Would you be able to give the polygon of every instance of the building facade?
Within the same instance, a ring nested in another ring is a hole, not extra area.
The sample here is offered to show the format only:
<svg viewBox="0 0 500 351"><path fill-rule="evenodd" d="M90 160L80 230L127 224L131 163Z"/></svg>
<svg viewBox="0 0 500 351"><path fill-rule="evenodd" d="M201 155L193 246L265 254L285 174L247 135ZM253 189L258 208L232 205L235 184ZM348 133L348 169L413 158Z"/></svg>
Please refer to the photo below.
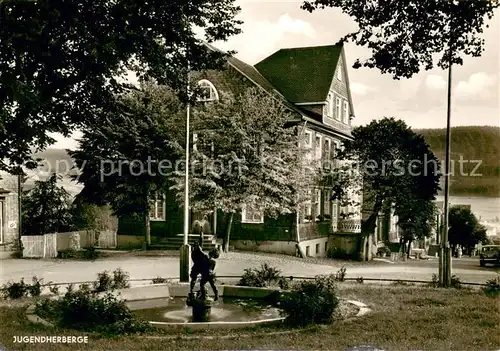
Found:
<svg viewBox="0 0 500 351"><path fill-rule="evenodd" d="M19 209L18 177L4 172L0 172L0 258L7 258L11 256L14 251L17 251L19 244L19 224L20 220Z"/></svg>
<svg viewBox="0 0 500 351"><path fill-rule="evenodd" d="M308 150L308 160L313 162L332 158L345 140L351 139L351 120L355 117L344 50L342 45L281 49L253 66L245 63L234 57L228 57L226 69L217 71L197 72L198 84L204 89L203 100L217 100L226 92L236 95L251 87L256 87L278 98L295 116L293 123L299 124L298 143ZM354 249L361 230L361 216L357 206L341 207L336 201L330 201L332 193L330 188L310 188L310 199L298 213L280 216L276 219L266 217L261 213L244 209L232 220L231 245L238 249L285 253L294 255L298 252L305 256L326 256L329 247L333 245L343 246L346 251ZM176 236L183 232L183 211L173 195L168 193L164 196L151 202L150 222L152 241L160 242ZM119 242L141 241L145 232L144 221L128 218L121 218L118 233ZM226 227L226 218L219 210L208 216L212 234L222 237ZM361 203L362 197L353 191L353 199ZM191 222L200 218L198 214L191 212ZM341 214L352 213L347 219Z"/></svg>

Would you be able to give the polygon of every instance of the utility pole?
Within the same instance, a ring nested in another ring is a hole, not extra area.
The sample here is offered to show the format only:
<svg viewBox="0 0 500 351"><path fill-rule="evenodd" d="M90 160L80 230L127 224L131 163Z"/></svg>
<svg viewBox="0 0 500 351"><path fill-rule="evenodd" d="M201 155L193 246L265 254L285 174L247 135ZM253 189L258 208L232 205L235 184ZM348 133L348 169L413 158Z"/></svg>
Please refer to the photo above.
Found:
<svg viewBox="0 0 500 351"><path fill-rule="evenodd" d="M452 258L448 235L449 229L449 211L450 165L451 143L451 104L452 82L452 66L453 50L452 43L453 39L451 34L452 28L452 18L450 17L450 27L449 59L448 78L447 101L447 116L446 139L445 174L444 213L443 224L439 262L439 284L444 287L449 287L451 283L451 270ZM453 0L450 1L450 6L453 7ZM452 17L452 7L450 10L450 15Z"/></svg>

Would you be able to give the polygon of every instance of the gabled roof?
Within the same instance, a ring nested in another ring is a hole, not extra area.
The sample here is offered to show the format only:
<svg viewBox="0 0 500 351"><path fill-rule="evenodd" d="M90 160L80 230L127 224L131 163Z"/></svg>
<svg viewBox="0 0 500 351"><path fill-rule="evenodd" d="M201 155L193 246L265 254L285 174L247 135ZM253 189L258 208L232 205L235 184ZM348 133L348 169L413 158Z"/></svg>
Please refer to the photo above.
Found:
<svg viewBox="0 0 500 351"><path fill-rule="evenodd" d="M339 58L342 53L343 45L330 45L323 46L281 49L255 65L255 68L277 89L283 94L288 101L295 103L318 102L325 101L330 87Z"/></svg>
<svg viewBox="0 0 500 351"><path fill-rule="evenodd" d="M248 64L240 60L233 56L229 56L227 59L228 64L242 74L248 79L256 85L264 90L268 93L277 98L284 103L284 105L293 111L298 113L302 115L304 112L288 101L286 99L255 67ZM222 51L207 43L204 44L211 50L222 52Z"/></svg>

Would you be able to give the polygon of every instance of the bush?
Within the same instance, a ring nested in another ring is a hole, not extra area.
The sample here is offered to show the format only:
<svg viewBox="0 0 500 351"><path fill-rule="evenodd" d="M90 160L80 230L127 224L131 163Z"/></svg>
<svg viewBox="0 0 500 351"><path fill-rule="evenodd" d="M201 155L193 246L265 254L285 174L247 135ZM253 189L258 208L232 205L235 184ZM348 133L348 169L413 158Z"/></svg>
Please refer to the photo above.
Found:
<svg viewBox="0 0 500 351"><path fill-rule="evenodd" d="M461 289L462 287L461 281L459 277L455 275L454 274L451 278L451 284L450 284L452 288Z"/></svg>
<svg viewBox="0 0 500 351"><path fill-rule="evenodd" d="M23 277L19 282L9 282L1 287L1 292L3 297L7 299L17 299L28 296L37 297L41 295L43 279L44 278L40 279L35 276L32 279L32 284L26 284Z"/></svg>
<svg viewBox="0 0 500 351"><path fill-rule="evenodd" d="M2 294L4 298L13 299L18 299L23 297L27 295L28 290L28 286L24 281L24 277L23 279L22 277L20 282L9 282L2 287Z"/></svg>
<svg viewBox="0 0 500 351"><path fill-rule="evenodd" d="M119 289L129 288L130 284L128 282L129 278L129 274L125 272L120 268L113 271L113 277L106 271L101 272L97 274L97 280L93 284L93 290L96 292L101 292Z"/></svg>
<svg viewBox="0 0 500 351"><path fill-rule="evenodd" d="M167 278L157 277L152 279L152 284L159 284L168 283L171 281Z"/></svg>
<svg viewBox="0 0 500 351"><path fill-rule="evenodd" d="M310 324L327 324L333 322L333 316L339 302L335 282L337 278L333 275L328 276L318 276L312 281L305 281L293 287L292 291L288 294L283 295L280 306L286 316L286 320L289 324L302 326Z"/></svg>
<svg viewBox="0 0 500 351"><path fill-rule="evenodd" d="M80 258L84 260L91 260L91 261L95 260L100 257L100 252L97 250L96 250L95 246L91 246L81 251Z"/></svg>
<svg viewBox="0 0 500 351"><path fill-rule="evenodd" d="M101 257L101 252L100 252L93 246L91 246L87 248L82 250L76 250L72 248L70 248L58 251L57 258L62 259L75 259L88 260L92 261L100 257Z"/></svg>
<svg viewBox="0 0 500 351"><path fill-rule="evenodd" d="M118 299L110 293L103 296L98 296L97 293L89 290L84 290L74 291L71 287L61 299L56 300L48 298L44 298L36 304L35 313L41 317L51 321L57 326L61 328L67 328L90 332L97 332L112 335L118 335L131 333L144 332L151 329L148 323L135 317L126 305L124 301Z"/></svg>
<svg viewBox="0 0 500 351"><path fill-rule="evenodd" d="M53 286L49 286L49 291L54 295L58 295L59 293L59 286L57 285L51 285Z"/></svg>
<svg viewBox="0 0 500 351"><path fill-rule="evenodd" d="M491 279L486 282L487 286L483 288L483 292L488 296L493 296L495 297L500 295L500 275L495 278Z"/></svg>
<svg viewBox="0 0 500 351"><path fill-rule="evenodd" d="M78 256L78 252L75 249L69 248L67 249L66 249L58 251L57 256L57 258L62 259L68 259L75 258Z"/></svg>
<svg viewBox="0 0 500 351"><path fill-rule="evenodd" d="M30 296L35 297L37 297L41 295L43 284L42 286L43 280L43 278L39 279L38 278L34 276L32 279L32 284L30 285L28 285L27 289Z"/></svg>
<svg viewBox="0 0 500 351"><path fill-rule="evenodd" d="M275 285L279 283L281 279L281 272L279 269L270 266L266 263L263 263L260 268L253 268L245 269L243 274L238 285L242 286L261 287L265 287Z"/></svg>

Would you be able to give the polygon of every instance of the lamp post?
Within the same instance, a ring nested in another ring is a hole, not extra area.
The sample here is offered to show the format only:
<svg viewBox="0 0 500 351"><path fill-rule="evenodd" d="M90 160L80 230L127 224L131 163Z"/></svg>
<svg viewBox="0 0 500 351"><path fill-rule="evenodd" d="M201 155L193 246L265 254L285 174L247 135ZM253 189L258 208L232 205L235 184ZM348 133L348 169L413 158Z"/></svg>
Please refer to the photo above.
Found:
<svg viewBox="0 0 500 351"><path fill-rule="evenodd" d="M439 262L439 282L441 286L446 287L450 286L451 282L451 262L452 264L451 251L448 238L449 226L449 202L450 164L451 142L451 100L452 78L452 52L450 47L450 55L448 73L447 105L447 116L446 137L445 166L444 212L443 224Z"/></svg>
<svg viewBox="0 0 500 351"><path fill-rule="evenodd" d="M189 282L190 255L190 247L188 242L189 230L189 160L190 154L189 150L190 136L190 95L189 72L189 67L188 65L187 82L187 92L188 100L186 108L186 147L185 170L185 179L184 202L184 227L183 244L180 250L180 282Z"/></svg>

